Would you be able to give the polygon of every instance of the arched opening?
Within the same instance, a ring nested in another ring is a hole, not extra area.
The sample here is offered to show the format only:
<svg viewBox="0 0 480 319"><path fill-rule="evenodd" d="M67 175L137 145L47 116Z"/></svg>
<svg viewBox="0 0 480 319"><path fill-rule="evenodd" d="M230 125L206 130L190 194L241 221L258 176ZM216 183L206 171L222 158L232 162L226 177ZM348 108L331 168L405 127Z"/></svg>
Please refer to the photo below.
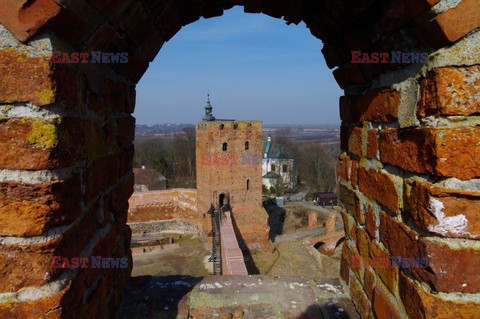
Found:
<svg viewBox="0 0 480 319"><path fill-rule="evenodd" d="M245 150L249 150L249 141L246 141L245 144Z"/></svg>
<svg viewBox="0 0 480 319"><path fill-rule="evenodd" d="M222 145L222 151L227 151L228 149L228 143L224 142Z"/></svg>
<svg viewBox="0 0 480 319"><path fill-rule="evenodd" d="M247 179L246 184L246 190L248 191L250 187L250 181L251 180Z"/></svg>

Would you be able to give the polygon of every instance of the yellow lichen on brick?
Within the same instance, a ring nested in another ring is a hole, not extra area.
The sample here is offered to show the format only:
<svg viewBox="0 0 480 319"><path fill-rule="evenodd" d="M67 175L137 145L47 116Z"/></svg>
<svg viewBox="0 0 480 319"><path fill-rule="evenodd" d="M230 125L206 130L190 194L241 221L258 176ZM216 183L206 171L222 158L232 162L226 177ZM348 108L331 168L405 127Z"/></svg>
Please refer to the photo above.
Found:
<svg viewBox="0 0 480 319"><path fill-rule="evenodd" d="M54 102L55 92L51 89L45 89L37 91L36 90L35 94L38 99L39 100L41 105L49 104Z"/></svg>
<svg viewBox="0 0 480 319"><path fill-rule="evenodd" d="M58 135L57 128L54 124L40 120L33 120L32 123L32 130L28 138L28 142L34 145L45 149L54 148L58 143Z"/></svg>

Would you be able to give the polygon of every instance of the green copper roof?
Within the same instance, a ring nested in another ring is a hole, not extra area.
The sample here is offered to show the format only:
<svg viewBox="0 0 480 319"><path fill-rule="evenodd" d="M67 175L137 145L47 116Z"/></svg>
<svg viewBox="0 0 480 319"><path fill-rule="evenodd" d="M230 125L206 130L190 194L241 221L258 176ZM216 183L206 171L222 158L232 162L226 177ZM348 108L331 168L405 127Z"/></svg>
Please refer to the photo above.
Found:
<svg viewBox="0 0 480 319"><path fill-rule="evenodd" d="M263 156L264 158L266 153L268 155L265 157L271 158L288 159L294 159L297 157L296 156L292 151L288 150L285 146L281 144L277 144L267 140L263 140L262 151L262 158Z"/></svg>

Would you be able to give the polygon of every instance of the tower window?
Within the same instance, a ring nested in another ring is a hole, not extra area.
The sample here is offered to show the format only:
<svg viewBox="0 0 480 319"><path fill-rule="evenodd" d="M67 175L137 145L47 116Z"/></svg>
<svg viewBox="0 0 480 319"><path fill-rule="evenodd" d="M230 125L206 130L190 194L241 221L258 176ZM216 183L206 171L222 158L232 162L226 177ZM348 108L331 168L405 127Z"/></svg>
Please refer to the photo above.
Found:
<svg viewBox="0 0 480 319"><path fill-rule="evenodd" d="M247 179L247 181L246 186L248 192L249 189L249 179Z"/></svg>
<svg viewBox="0 0 480 319"><path fill-rule="evenodd" d="M234 129L237 129L238 128L238 124L236 122L233 126Z"/></svg>
<svg viewBox="0 0 480 319"><path fill-rule="evenodd" d="M282 172L286 173L287 171L287 165L283 165L282 168Z"/></svg>
<svg viewBox="0 0 480 319"><path fill-rule="evenodd" d="M219 130L223 130L224 128L224 124L220 124L219 128L221 129Z"/></svg>
<svg viewBox="0 0 480 319"><path fill-rule="evenodd" d="M276 168L275 164L271 164L271 171L275 172Z"/></svg>
<svg viewBox="0 0 480 319"><path fill-rule="evenodd" d="M228 147L228 144L227 143L223 143L222 148L223 151L227 151Z"/></svg>
<svg viewBox="0 0 480 319"><path fill-rule="evenodd" d="M249 150L249 141L246 141L245 144L245 150Z"/></svg>

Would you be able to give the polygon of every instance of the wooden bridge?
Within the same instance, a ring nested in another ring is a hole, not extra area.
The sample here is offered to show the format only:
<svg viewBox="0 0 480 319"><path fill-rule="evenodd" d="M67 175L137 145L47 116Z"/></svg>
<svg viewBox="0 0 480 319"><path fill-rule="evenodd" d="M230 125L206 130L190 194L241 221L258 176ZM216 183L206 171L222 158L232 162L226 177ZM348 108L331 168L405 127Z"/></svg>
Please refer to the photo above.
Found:
<svg viewBox="0 0 480 319"><path fill-rule="evenodd" d="M237 238L234 230L231 211L220 208L211 213L212 221L212 230L211 234L212 238L212 255L209 260L214 263L214 274L219 275L248 275L248 273L244 260L243 254L239 246Z"/></svg>

